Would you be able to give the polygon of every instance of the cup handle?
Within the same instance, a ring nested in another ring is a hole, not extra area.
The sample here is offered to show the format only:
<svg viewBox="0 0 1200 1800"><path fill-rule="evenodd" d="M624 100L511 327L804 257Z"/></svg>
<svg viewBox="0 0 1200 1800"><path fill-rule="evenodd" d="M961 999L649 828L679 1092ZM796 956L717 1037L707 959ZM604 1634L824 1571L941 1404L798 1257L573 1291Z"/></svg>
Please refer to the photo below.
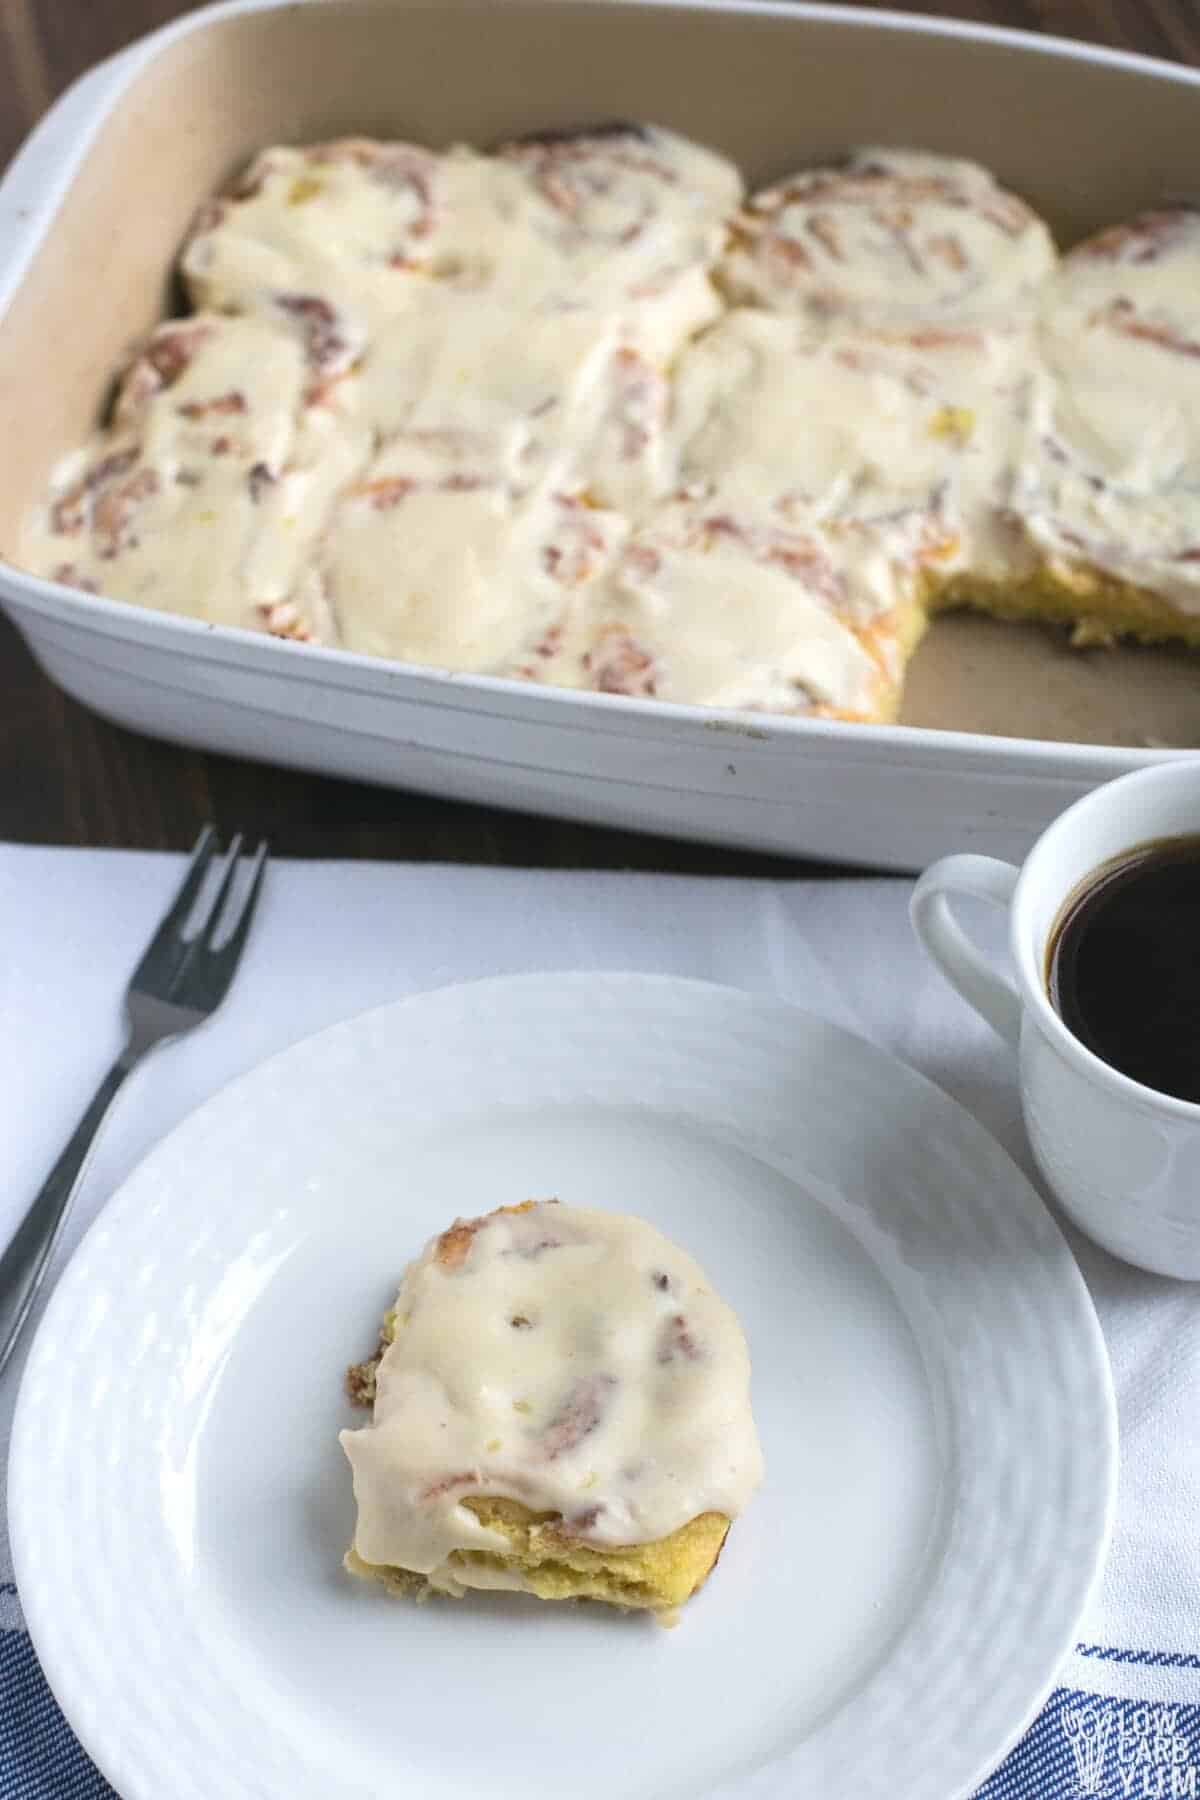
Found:
<svg viewBox="0 0 1200 1800"><path fill-rule="evenodd" d="M1008 907L1018 879L1018 869L1002 861L979 855L958 853L938 860L918 880L910 902L910 920L922 946L960 995L1014 1048L1019 1044L1022 1008L1018 993L1011 982L997 973L967 936L953 915L948 896L958 893Z"/></svg>

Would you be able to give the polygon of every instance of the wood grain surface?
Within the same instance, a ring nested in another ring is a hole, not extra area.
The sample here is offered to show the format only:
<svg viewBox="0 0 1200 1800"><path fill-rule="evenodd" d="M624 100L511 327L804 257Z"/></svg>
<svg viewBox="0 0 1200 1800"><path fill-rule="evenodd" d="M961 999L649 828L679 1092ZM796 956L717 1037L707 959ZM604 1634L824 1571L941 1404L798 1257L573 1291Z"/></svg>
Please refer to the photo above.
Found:
<svg viewBox="0 0 1200 1800"><path fill-rule="evenodd" d="M162 745L107 724L61 694L37 669L13 627L0 618L0 840L97 846L180 847L192 841L202 820L270 837L278 853L317 856L373 856L402 860L441 859L536 866L650 869L747 875L799 871L802 865L618 832L581 827L282 771ZM87 67L154 27L196 8L175 0L0 0L0 164L5 163L54 97ZM1200 63L1200 4L1195 0L954 0L953 4L911 5L910 10L1050 32L1194 64Z"/></svg>

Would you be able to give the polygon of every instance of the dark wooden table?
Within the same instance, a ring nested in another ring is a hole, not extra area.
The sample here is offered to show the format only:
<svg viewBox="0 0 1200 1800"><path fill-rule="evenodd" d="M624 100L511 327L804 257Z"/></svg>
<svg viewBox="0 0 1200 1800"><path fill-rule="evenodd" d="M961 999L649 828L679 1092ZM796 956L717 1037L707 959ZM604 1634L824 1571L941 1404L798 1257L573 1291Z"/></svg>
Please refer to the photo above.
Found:
<svg viewBox="0 0 1200 1800"><path fill-rule="evenodd" d="M166 746L106 724L63 696L37 669L13 628L0 619L0 840L100 846L184 847L204 820L270 837L279 854L455 860L540 866L652 869L736 874L779 873L802 865L635 835L575 826L287 772ZM195 8L185 0L0 0L0 165L7 161L42 110L86 67L161 23ZM914 4L914 10L1052 32L1200 64L1200 3L1190 0L952 0L947 4Z"/></svg>

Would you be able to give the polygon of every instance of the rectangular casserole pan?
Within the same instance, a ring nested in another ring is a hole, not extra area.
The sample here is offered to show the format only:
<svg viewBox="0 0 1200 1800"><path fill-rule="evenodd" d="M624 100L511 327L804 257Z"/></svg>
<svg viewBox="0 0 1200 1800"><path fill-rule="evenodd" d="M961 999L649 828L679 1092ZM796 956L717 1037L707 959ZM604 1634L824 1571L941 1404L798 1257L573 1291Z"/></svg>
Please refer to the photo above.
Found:
<svg viewBox="0 0 1200 1800"><path fill-rule="evenodd" d="M59 455L88 431L112 370L139 334L173 306L169 270L197 203L263 144L353 133L406 136L437 145L620 117L656 119L736 158L752 186L863 141L913 144L979 158L1047 216L1064 244L1141 206L1191 192L1200 126L1200 76L1182 68L1066 42L894 14L728 0L663 5L659 0L239 0L185 17L93 71L57 102L0 185L0 378L8 449L0 482L0 553L14 545L19 521ZM110 720L178 742L337 775L625 827L876 867L911 869L955 847L1019 858L1046 822L1087 788L1131 768L1200 744L1200 658L1166 651L1071 652L1047 632L963 617L938 621L913 665L902 724L882 728L734 713L546 689L306 647L97 599L0 565L0 600L51 679Z"/></svg>

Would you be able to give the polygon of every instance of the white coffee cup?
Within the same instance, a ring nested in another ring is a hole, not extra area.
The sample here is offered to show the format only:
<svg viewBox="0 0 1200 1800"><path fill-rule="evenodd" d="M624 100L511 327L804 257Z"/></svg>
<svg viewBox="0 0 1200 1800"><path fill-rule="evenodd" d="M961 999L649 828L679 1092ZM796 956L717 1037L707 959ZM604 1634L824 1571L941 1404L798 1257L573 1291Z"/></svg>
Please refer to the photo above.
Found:
<svg viewBox="0 0 1200 1800"><path fill-rule="evenodd" d="M1066 1213L1087 1235L1123 1260L1154 1272L1185 1279L1200 1279L1200 1105L1152 1090L1104 1063L1072 1034L1049 1003L1045 963L1052 932L1066 900L1109 859L1161 838L1200 832L1200 762L1197 758L1149 767L1104 785L1070 807L1039 837L1021 868L971 853L949 856L932 865L918 881L911 902L912 923L921 943L963 998L1018 1050L1022 1107L1035 1158ZM1015 984L994 969L952 915L949 896L959 893L1008 907Z"/></svg>

